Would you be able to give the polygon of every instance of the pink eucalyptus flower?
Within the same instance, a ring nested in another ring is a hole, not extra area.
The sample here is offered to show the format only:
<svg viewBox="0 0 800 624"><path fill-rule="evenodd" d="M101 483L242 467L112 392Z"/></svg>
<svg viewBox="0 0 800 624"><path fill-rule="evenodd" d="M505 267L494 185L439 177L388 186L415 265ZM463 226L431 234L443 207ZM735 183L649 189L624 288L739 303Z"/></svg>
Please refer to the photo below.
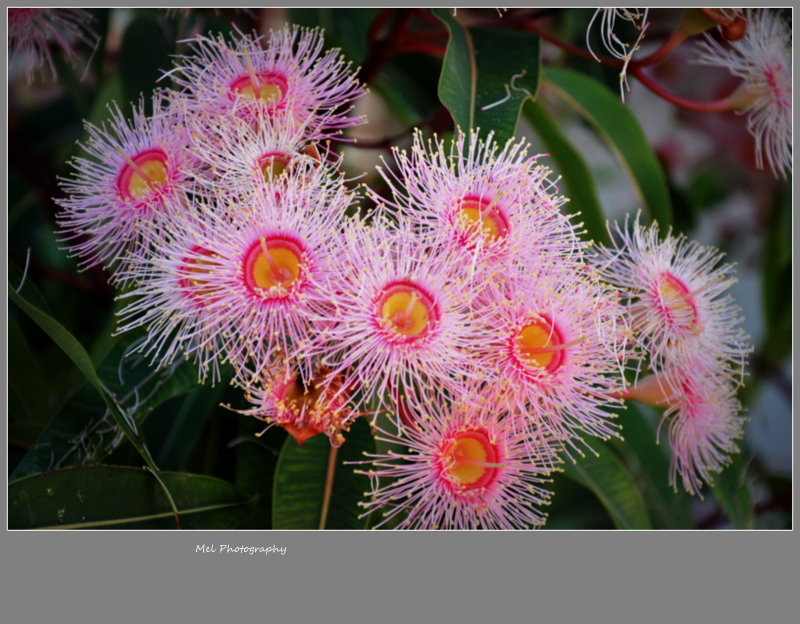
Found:
<svg viewBox="0 0 800 624"><path fill-rule="evenodd" d="M558 442L540 430L520 432L511 425L519 416L498 405L487 404L483 409L458 403L452 404L437 398L430 401L426 415L416 421L414 427L404 427L398 435L381 431L378 439L408 448L408 453L371 454L373 467L359 472L369 476L373 488L370 501L362 504L368 514L382 509L384 518L375 528L397 516L401 519L397 529L536 529L545 523L546 516L538 507L548 504L550 493L541 485L548 482L547 475L556 470Z"/></svg>
<svg viewBox="0 0 800 624"><path fill-rule="evenodd" d="M181 63L171 74L175 82L183 88L194 104L195 110L202 118L211 119L234 114L250 122L256 122L261 116L278 117L299 128L306 128L308 136L315 139L341 134L341 129L363 123L363 118L346 116L350 102L364 93L364 88L358 81L338 50L323 51L322 30L291 26L270 34L266 47L262 47L263 38L244 34L233 44L228 43L221 34L214 38L200 35L195 38L192 54L181 58Z"/></svg>
<svg viewBox="0 0 800 624"><path fill-rule="evenodd" d="M732 98L734 105L748 116L748 129L756 140L756 166L761 169L767 164L776 176L786 177L786 170L791 171L792 149L792 34L789 26L776 11L768 9L752 9L747 11L747 29L744 38L724 46L708 35L700 45L701 51L699 62L706 65L726 67L734 75L743 79L742 85Z"/></svg>
<svg viewBox="0 0 800 624"><path fill-rule="evenodd" d="M71 163L75 171L73 178L62 178L60 184L69 197L54 200L64 209L58 217L61 238L73 255L81 258L80 265L82 269L99 264L110 267L129 251L141 253L140 245L146 248L158 243L161 220L169 215L181 214L189 203L186 195L199 165L187 149L188 139L180 107L161 108L166 96L158 92L153 99L153 117L145 117L143 100L134 108L132 122L124 119L118 107L111 108L112 117L108 129L104 124L100 129L86 122L89 141L83 148L90 158L76 157Z"/></svg>
<svg viewBox="0 0 800 624"><path fill-rule="evenodd" d="M597 263L603 278L610 284L620 289L629 316L635 339L650 359L650 365L655 373L680 370L698 358L705 360L709 367L722 366L732 376L742 376L747 357L752 349L740 325L742 321L731 297L726 292L735 281L733 265L720 264L723 254L716 249L668 233L664 240L659 240L657 224L644 228L637 219L630 232L617 226L614 231L616 240L613 248L600 247Z"/></svg>
<svg viewBox="0 0 800 624"><path fill-rule="evenodd" d="M448 151L440 141L425 143L420 132L416 132L410 154L394 149L398 173L379 170L392 191L392 198L387 201L372 193L373 197L385 212L401 214L420 229L440 239L442 245L457 250L474 271L502 271L513 262L529 266L582 247L576 236L575 227L557 210L565 198L551 194L556 190L548 169L536 164L536 157L528 157L526 141L508 142L502 150L492 139L491 133L485 142L474 133L469 136L459 132Z"/></svg>
<svg viewBox="0 0 800 624"><path fill-rule="evenodd" d="M47 65L53 78L58 77L50 47L54 43L69 61L75 58L74 46L79 40L91 47L96 46L99 37L91 26L94 18L87 10L74 8L8 8L8 42L9 56L12 62L20 56L23 60L27 82L31 84L36 69Z"/></svg>

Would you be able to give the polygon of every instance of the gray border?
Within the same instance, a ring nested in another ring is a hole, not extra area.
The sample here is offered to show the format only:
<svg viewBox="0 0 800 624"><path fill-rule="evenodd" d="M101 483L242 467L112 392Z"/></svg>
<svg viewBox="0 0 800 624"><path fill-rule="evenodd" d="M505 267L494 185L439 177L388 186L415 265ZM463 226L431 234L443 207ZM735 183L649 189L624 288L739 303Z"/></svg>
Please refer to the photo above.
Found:
<svg viewBox="0 0 800 624"><path fill-rule="evenodd" d="M342 532L108 532L4 532L0 537L4 574L0 589L2 619L17 624L55 621L100 622L184 621L203 622L239 621L314 622L325 620L361 622L474 621L572 623L586 620L641 623L790 621L797 603L796 570L800 555L800 542L792 532L653 532L554 532L483 534L473 532L436 534L434 546L432 533ZM197 545L226 543L286 547L286 554L196 553Z"/></svg>

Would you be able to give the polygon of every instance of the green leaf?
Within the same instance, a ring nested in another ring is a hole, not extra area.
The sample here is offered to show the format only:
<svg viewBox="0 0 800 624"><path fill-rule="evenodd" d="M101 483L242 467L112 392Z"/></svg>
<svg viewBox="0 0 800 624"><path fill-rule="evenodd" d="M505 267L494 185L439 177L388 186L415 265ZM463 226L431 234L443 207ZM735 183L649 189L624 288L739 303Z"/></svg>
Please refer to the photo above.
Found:
<svg viewBox="0 0 800 624"><path fill-rule="evenodd" d="M8 277L9 285L14 288L19 295L33 306L49 316L53 316L44 298L32 280L28 279L24 271L17 267L14 263L9 261L8 264Z"/></svg>
<svg viewBox="0 0 800 624"><path fill-rule="evenodd" d="M501 146L514 137L523 104L526 99L537 96L541 62L540 40L538 36L522 31L486 27L466 28L444 8L431 10L444 24L450 35L441 73L438 92L440 100L450 112L456 124L465 132L480 128L485 132L494 131L494 138Z"/></svg>
<svg viewBox="0 0 800 624"><path fill-rule="evenodd" d="M100 380L88 354L80 343L62 326L50 316L24 299L9 282L8 287L9 297L16 304L53 339L78 367L92 386L101 396L106 404L113 419L149 467L154 471L158 471L151 456L139 434L135 424L130 415L106 390Z"/></svg>
<svg viewBox="0 0 800 624"><path fill-rule="evenodd" d="M708 484L714 495L726 513L734 528L739 529L755 529L755 517L754 508L747 480L747 467L742 453L738 452L733 459L732 463L719 474L714 477L713 481Z"/></svg>
<svg viewBox="0 0 800 624"><path fill-rule="evenodd" d="M105 417L108 406L105 397L99 396L94 385L90 384L83 387L70 399L53 419L37 442L12 474L12 479L47 470L78 464L102 461L122 440ZM198 388L196 367L189 362L182 361L169 369L157 370L147 365L140 355L130 352L141 339L142 333L128 332L118 339L97 370L97 376L113 401L124 406L137 429L154 409L167 400Z"/></svg>
<svg viewBox="0 0 800 624"><path fill-rule="evenodd" d="M367 36L370 26L380 11L380 8L350 8L328 7L307 8L303 7L291 7L289 11L290 23L313 28L318 26L324 28L326 49L334 46L341 47L346 58L357 64L362 63L369 52Z"/></svg>
<svg viewBox="0 0 800 624"><path fill-rule="evenodd" d="M599 499L610 515L617 529L651 529L652 525L644 502L629 472L624 465L613 453L607 445L595 443L594 447L599 455L590 454L574 462L568 458L563 462L564 473L567 477L589 489Z"/></svg>
<svg viewBox="0 0 800 624"><path fill-rule="evenodd" d="M656 529L694 529L694 521L688 495L683 492L676 492L669 484L669 460L665 454L663 445L656 443L656 429L647 422L641 412L634 404L629 402L624 410L620 411L620 421L623 431L624 441L615 441L615 447L625 457L635 482L639 484L645 501L651 512Z"/></svg>
<svg viewBox="0 0 800 624"><path fill-rule="evenodd" d="M580 154L562 133L554 119L545 109L540 101L528 101L525 106L525 115L540 137L550 155L558 165L565 185L569 202L566 208L570 214L580 214L588 237L598 243L609 245L610 241L601 206L597 197L595 183L589 168Z"/></svg>
<svg viewBox="0 0 800 624"><path fill-rule="evenodd" d="M176 521L171 504L158 480L148 470L104 465L74 467L26 477L9 484L8 495L9 516L8 525L10 529L176 529ZM252 510L254 502L230 484L217 478L183 473L160 472L158 476L169 490L179 514L181 529L234 529Z"/></svg>
<svg viewBox="0 0 800 624"><path fill-rule="evenodd" d="M278 453L269 448L269 443L285 438L286 434L281 428L273 427L262 436L256 438L256 434L264 429L264 423L254 418L240 418L239 423L240 435L236 442L236 465L235 484L240 490L248 495L258 495L258 500L253 514L247 518L240 528L245 529L261 530L272 528L272 496Z"/></svg>
<svg viewBox="0 0 800 624"><path fill-rule="evenodd" d="M618 95L594 79L574 71L546 68L544 72L545 86L567 102L588 121L613 152L633 182L648 219L657 221L661 226L660 231L664 236L672 223L672 210L669 190L663 169L656 156L639 123L628 107L621 103Z"/></svg>
<svg viewBox="0 0 800 624"><path fill-rule="evenodd" d="M494 131L494 138L501 146L514 137L523 105L526 101L536 97L538 91L541 65L541 44L539 36L523 31L500 28L470 28L476 57L477 81L474 120L475 127L487 131ZM499 104L508 94L510 99Z"/></svg>
<svg viewBox="0 0 800 624"><path fill-rule="evenodd" d="M438 93L440 100L450 112L457 126L467 133L474 128L474 119L476 98L477 72L473 43L468 29L452 16L448 8L431 9L432 14L441 20L449 32L449 37L438 88Z"/></svg>
<svg viewBox="0 0 800 624"><path fill-rule="evenodd" d="M319 529L323 510L325 486L329 460L332 452L336 452L335 469L327 519L324 529L366 529L368 519L359 519L360 508L357 504L364 500L364 494L369 488L368 476L354 473L354 467L343 462L363 461L363 452L374 453L375 443L368 423L362 418L358 418L351 427L342 446L337 450L332 449L328 438L321 434L309 439L300 447L292 437L287 438L279 457L275 477L273 496L273 529Z"/></svg>

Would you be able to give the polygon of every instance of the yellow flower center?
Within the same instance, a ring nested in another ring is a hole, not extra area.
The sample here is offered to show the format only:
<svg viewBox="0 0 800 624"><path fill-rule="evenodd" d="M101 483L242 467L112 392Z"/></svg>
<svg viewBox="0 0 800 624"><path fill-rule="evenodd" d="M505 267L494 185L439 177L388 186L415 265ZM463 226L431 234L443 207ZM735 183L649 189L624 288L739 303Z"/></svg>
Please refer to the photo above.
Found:
<svg viewBox="0 0 800 624"><path fill-rule="evenodd" d="M484 487L494 480L499 470L504 468L504 464L498 462L499 453L497 448L483 431L474 430L457 433L442 449L441 458L442 463L451 481L455 483L462 489L474 489Z"/></svg>
<svg viewBox="0 0 800 624"><path fill-rule="evenodd" d="M508 234L509 227L506 218L496 206L499 196L490 202L480 198L470 197L465 198L461 201L458 215L458 219L468 232L472 232L474 236L480 237L485 244L494 242L504 237Z"/></svg>
<svg viewBox="0 0 800 624"><path fill-rule="evenodd" d="M415 339L426 334L438 318L436 307L431 297L422 289L409 282L402 282L391 285L385 289L379 298L376 310L384 326L400 337Z"/></svg>
<svg viewBox="0 0 800 624"><path fill-rule="evenodd" d="M151 149L132 157L123 153L126 163L123 167L118 178L118 189L121 196L126 199L142 200L147 198L154 190L165 182L168 177L167 156L161 149Z"/></svg>
<svg viewBox="0 0 800 624"><path fill-rule="evenodd" d="M245 258L244 269L245 282L251 291L261 296L276 296L276 293L270 291L275 288L282 290L289 289L299 281L301 276L303 255L302 249L294 242L286 238L273 236L269 238L262 237L252 245ZM286 296L286 292L281 292L277 296Z"/></svg>

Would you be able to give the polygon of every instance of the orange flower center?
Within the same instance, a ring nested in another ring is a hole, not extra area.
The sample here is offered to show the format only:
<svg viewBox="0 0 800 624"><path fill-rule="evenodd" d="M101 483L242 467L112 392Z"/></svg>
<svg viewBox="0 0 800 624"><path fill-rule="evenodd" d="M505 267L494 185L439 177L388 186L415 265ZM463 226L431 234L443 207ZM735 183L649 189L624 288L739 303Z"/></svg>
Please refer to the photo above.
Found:
<svg viewBox="0 0 800 624"><path fill-rule="evenodd" d="M698 321L697 310L692 295L686 285L679 279L668 272L664 272L658 278L656 287L661 307L669 323L682 329L690 330L694 329Z"/></svg>
<svg viewBox="0 0 800 624"><path fill-rule="evenodd" d="M427 334L438 319L438 312L434 301L424 290L409 282L394 283L386 288L378 299L376 312L383 325L399 337L407 340L420 338Z"/></svg>
<svg viewBox="0 0 800 624"><path fill-rule="evenodd" d="M491 243L503 238L508 234L509 226L505 217L496 206L499 196L490 202L477 197L465 197L461 202L457 218L467 231L471 232L473 236L481 238L484 244Z"/></svg>
<svg viewBox="0 0 800 624"><path fill-rule="evenodd" d="M252 72L235 80L230 86L230 91L234 94L242 94L256 100L260 100L268 104L279 104L283 99L287 90L287 84L285 80L282 76L268 72L258 72L252 71Z"/></svg>
<svg viewBox="0 0 800 624"><path fill-rule="evenodd" d="M268 238L262 237L252 245L246 256L244 264L244 272L245 282L250 290L255 294L264 297L287 296L285 290L290 288L300 280L303 267L303 252L300 246L290 239L278 236L273 236Z"/></svg>
<svg viewBox="0 0 800 624"><path fill-rule="evenodd" d="M275 152L266 154L259 159L259 165L265 181L268 182L281 176L286 170L291 160L290 156L283 153Z"/></svg>
<svg viewBox="0 0 800 624"><path fill-rule="evenodd" d="M531 368L543 369L549 372L555 371L561 363L563 358L563 350L567 345L562 344L562 339L555 327L544 319L540 319L523 326L516 336L516 351L521 362Z"/></svg>
<svg viewBox="0 0 800 624"><path fill-rule="evenodd" d="M500 455L497 448L483 431L474 430L457 433L443 448L441 454L442 464L450 480L457 485L459 489L470 490L485 487L494 481L500 469L504 468L504 464L499 462Z"/></svg>
<svg viewBox="0 0 800 624"><path fill-rule="evenodd" d="M202 299L208 297L215 291L210 281L211 273L217 265L213 259L214 255L212 251L197 246L192 249L193 255L185 258L179 272L181 276L181 287L192 297ZM202 256L198 258L194 253Z"/></svg>

